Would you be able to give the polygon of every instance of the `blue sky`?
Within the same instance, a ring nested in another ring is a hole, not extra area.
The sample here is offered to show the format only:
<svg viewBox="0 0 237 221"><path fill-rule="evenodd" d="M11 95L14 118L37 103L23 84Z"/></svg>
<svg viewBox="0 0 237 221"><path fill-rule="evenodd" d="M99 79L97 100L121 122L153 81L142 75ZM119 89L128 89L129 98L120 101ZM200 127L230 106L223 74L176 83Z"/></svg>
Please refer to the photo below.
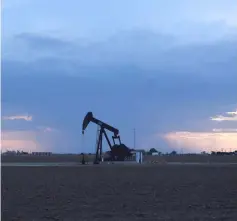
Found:
<svg viewBox="0 0 237 221"><path fill-rule="evenodd" d="M10 0L3 1L2 54L2 149L47 150L57 152L79 152L86 151L93 152L95 148L96 125L90 125L83 139L81 133L81 126L84 115L91 110L95 116L117 127L120 131L123 143L133 148L133 128L136 128L136 148L148 148L155 147L165 152L175 149L189 152L206 150L237 149L236 119L237 99L237 68L236 64L237 54L237 18L235 14L237 2L233 0L224 0L194 1L190 0L172 1L139 0L99 1L82 1Z"/></svg>

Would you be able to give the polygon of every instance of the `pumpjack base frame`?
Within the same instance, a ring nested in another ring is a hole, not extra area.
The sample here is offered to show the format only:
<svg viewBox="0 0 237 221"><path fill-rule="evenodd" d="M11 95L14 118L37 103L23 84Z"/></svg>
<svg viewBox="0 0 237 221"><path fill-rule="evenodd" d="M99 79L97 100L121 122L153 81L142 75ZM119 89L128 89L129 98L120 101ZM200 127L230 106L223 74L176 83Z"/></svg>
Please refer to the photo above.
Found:
<svg viewBox="0 0 237 221"><path fill-rule="evenodd" d="M104 127L101 126L99 130L99 136L97 142L96 152L96 156L94 162L94 164L100 164L101 161L102 163L102 147L103 135L104 135L111 150L112 148L112 146L105 130ZM121 144L121 141L119 136L113 136L112 139L113 137L113 142L115 145L115 139L119 139L119 143Z"/></svg>

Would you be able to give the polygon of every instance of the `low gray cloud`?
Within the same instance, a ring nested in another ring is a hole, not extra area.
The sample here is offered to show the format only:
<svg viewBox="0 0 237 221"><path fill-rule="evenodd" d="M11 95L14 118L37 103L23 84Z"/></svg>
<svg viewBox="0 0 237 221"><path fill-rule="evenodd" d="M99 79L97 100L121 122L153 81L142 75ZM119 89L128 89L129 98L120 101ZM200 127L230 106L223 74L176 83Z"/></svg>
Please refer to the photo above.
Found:
<svg viewBox="0 0 237 221"><path fill-rule="evenodd" d="M32 121L33 117L29 115L16 115L12 116L3 116L2 119L5 120L19 120Z"/></svg>
<svg viewBox="0 0 237 221"><path fill-rule="evenodd" d="M235 111L230 111L225 113L227 114L223 115L218 115L214 117L211 117L211 120L214 121L222 122L223 121L237 121L237 110Z"/></svg>

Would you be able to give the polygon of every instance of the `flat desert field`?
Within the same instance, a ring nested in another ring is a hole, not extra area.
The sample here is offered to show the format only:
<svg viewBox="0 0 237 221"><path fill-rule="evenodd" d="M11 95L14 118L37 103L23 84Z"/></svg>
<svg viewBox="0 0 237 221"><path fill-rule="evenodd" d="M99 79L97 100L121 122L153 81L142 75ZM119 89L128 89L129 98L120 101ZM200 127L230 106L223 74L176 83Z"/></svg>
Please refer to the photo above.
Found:
<svg viewBox="0 0 237 221"><path fill-rule="evenodd" d="M6 221L21 220L27 221L38 220L82 220L95 221L99 220L103 221L108 220L119 221L148 220L152 221L161 220L228 220L232 221L237 220L237 165L170 165L112 165L53 167L28 167L2 166L2 220Z"/></svg>

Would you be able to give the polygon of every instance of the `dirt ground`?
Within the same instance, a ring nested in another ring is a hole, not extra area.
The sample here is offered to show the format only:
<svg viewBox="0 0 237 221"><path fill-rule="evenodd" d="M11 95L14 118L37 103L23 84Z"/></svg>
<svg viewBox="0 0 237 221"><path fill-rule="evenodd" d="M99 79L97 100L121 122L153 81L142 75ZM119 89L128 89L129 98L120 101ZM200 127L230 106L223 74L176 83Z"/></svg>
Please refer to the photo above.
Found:
<svg viewBox="0 0 237 221"><path fill-rule="evenodd" d="M219 166L177 165L173 166L169 165L131 166L100 166L60 167L2 167L2 220L6 221L11 220L36 220L82 220L95 221L99 220L103 221L108 220L119 221L148 220L152 221L159 220L230 220L232 221L237 220L237 166Z"/></svg>
<svg viewBox="0 0 237 221"><path fill-rule="evenodd" d="M144 160L145 162L152 161L156 161L177 162L200 162L227 163L237 163L237 156L219 156L207 155L209 156L201 155L177 155L175 156L144 156ZM71 154L60 154L62 155L56 154L54 154L50 156L31 156L33 155L25 156L1 156L1 162L7 163L10 162L77 162L81 161L81 155ZM93 161L95 156L93 155L89 155L88 154L87 159L92 162Z"/></svg>

